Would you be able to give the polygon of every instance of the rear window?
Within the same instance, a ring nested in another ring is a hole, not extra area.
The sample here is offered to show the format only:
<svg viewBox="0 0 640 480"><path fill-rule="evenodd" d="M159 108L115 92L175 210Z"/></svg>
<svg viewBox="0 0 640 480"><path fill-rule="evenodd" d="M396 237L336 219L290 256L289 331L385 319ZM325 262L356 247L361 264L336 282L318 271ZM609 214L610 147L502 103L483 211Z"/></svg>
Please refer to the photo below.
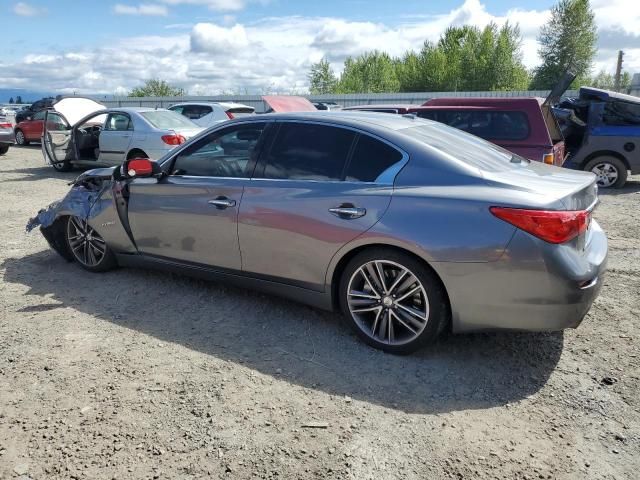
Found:
<svg viewBox="0 0 640 480"><path fill-rule="evenodd" d="M254 113L254 109L249 107L237 107L233 108L227 109L227 112L234 114L235 117L246 115L249 115Z"/></svg>
<svg viewBox="0 0 640 480"><path fill-rule="evenodd" d="M158 110L152 111L140 112L140 115L147 120L150 124L159 129L194 129L200 127L185 117L173 111Z"/></svg>
<svg viewBox="0 0 640 480"><path fill-rule="evenodd" d="M520 163L529 163L529 161L494 144L456 129L441 124L433 123L428 125L424 125L398 130L402 133L412 138L437 149L472 167L487 171L503 171L511 168Z"/></svg>
<svg viewBox="0 0 640 480"><path fill-rule="evenodd" d="M527 116L524 112L516 111L478 111L456 110L430 110L430 111L417 111L419 117L431 119L459 129L488 140L523 140L528 138L530 130Z"/></svg>

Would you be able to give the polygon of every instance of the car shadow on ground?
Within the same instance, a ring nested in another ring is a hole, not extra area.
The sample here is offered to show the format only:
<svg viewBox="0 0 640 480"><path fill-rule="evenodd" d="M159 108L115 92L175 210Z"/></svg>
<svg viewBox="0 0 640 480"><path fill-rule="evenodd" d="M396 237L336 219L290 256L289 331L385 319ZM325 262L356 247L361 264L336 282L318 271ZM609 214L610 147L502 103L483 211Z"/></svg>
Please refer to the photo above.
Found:
<svg viewBox="0 0 640 480"><path fill-rule="evenodd" d="M121 269L104 274L92 274L46 250L20 258L8 258L2 264L5 282L27 286L26 302L34 295L33 305L21 306L20 311L45 312L55 307L56 302L106 321L225 360L237 363L278 379L338 396L344 396L411 413L434 413L488 408L514 402L536 393L546 382L559 361L563 347L563 334L492 333L454 336L446 335L436 344L412 355L403 357L384 354L365 345L357 339L341 321L341 316L257 293L161 272Z"/></svg>

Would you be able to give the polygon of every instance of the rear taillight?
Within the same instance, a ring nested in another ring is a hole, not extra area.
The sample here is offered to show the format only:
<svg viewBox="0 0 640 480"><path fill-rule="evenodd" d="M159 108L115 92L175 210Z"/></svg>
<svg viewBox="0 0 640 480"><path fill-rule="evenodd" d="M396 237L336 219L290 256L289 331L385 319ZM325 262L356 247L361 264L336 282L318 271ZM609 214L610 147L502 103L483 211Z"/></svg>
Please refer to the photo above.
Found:
<svg viewBox="0 0 640 480"><path fill-rule="evenodd" d="M0 123L0 128L5 129L10 129L12 128L12 124L10 123Z"/></svg>
<svg viewBox="0 0 640 480"><path fill-rule="evenodd" d="M225 112L229 119L233 119L235 118L233 114L233 113L229 112L231 111L227 111Z"/></svg>
<svg viewBox="0 0 640 480"><path fill-rule="evenodd" d="M163 135L161 138L164 143L170 145L179 145L185 142L186 141L185 137L179 134L173 134L169 135Z"/></svg>
<svg viewBox="0 0 640 480"><path fill-rule="evenodd" d="M586 231L589 225L591 212L586 210L576 211L532 210L501 207L491 207L490 210L493 215L549 243L558 244L564 243L569 241Z"/></svg>
<svg viewBox="0 0 640 480"><path fill-rule="evenodd" d="M543 154L543 160L542 158L543 163L550 165L553 165L554 163L554 155L553 153Z"/></svg>

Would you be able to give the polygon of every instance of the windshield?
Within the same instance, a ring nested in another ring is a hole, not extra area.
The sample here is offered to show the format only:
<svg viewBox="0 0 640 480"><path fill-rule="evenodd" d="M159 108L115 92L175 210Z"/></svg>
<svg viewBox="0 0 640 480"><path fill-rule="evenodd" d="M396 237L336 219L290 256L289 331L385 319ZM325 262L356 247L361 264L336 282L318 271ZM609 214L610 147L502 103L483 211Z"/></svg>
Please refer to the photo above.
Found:
<svg viewBox="0 0 640 480"><path fill-rule="evenodd" d="M152 111L140 112L140 115L146 119L150 124L159 129L196 129L200 127L182 115L172 111L164 110L156 110Z"/></svg>
<svg viewBox="0 0 640 480"><path fill-rule="evenodd" d="M403 129L399 131L412 138L439 150L470 166L486 171L502 171L514 168L514 164L529 163L529 160L514 154L494 144L460 130L441 124L433 122L428 124Z"/></svg>

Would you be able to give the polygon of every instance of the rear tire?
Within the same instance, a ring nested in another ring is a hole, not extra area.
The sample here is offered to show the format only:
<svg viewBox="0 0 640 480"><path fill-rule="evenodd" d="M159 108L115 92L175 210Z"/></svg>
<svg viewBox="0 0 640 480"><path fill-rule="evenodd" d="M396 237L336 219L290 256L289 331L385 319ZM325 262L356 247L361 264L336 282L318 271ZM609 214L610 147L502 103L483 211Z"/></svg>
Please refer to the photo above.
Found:
<svg viewBox="0 0 640 480"><path fill-rule="evenodd" d="M83 268L92 272L104 272L112 269L117 266L117 261L113 252L102 238L99 233L92 228L87 222L79 217L71 216L67 218L65 229L65 238L73 259Z"/></svg>
<svg viewBox="0 0 640 480"><path fill-rule="evenodd" d="M10 145L0 145L0 155L4 155L8 152Z"/></svg>
<svg viewBox="0 0 640 480"><path fill-rule="evenodd" d="M426 265L410 255L390 249L380 248L372 248L356 255L347 265L341 277L339 289L340 304L346 320L362 340L375 348L394 354L409 354L436 340L438 336L448 323L450 316L447 295L439 279Z"/></svg>
<svg viewBox="0 0 640 480"><path fill-rule="evenodd" d="M25 146L29 145L30 142L26 138L23 131L20 129L16 129L15 132L15 136L16 144L20 146Z"/></svg>
<svg viewBox="0 0 640 480"><path fill-rule="evenodd" d="M613 156L598 156L585 164L584 169L586 171L590 171L597 175L597 184L599 188L621 188L626 182L628 173L627 168L623 161Z"/></svg>

